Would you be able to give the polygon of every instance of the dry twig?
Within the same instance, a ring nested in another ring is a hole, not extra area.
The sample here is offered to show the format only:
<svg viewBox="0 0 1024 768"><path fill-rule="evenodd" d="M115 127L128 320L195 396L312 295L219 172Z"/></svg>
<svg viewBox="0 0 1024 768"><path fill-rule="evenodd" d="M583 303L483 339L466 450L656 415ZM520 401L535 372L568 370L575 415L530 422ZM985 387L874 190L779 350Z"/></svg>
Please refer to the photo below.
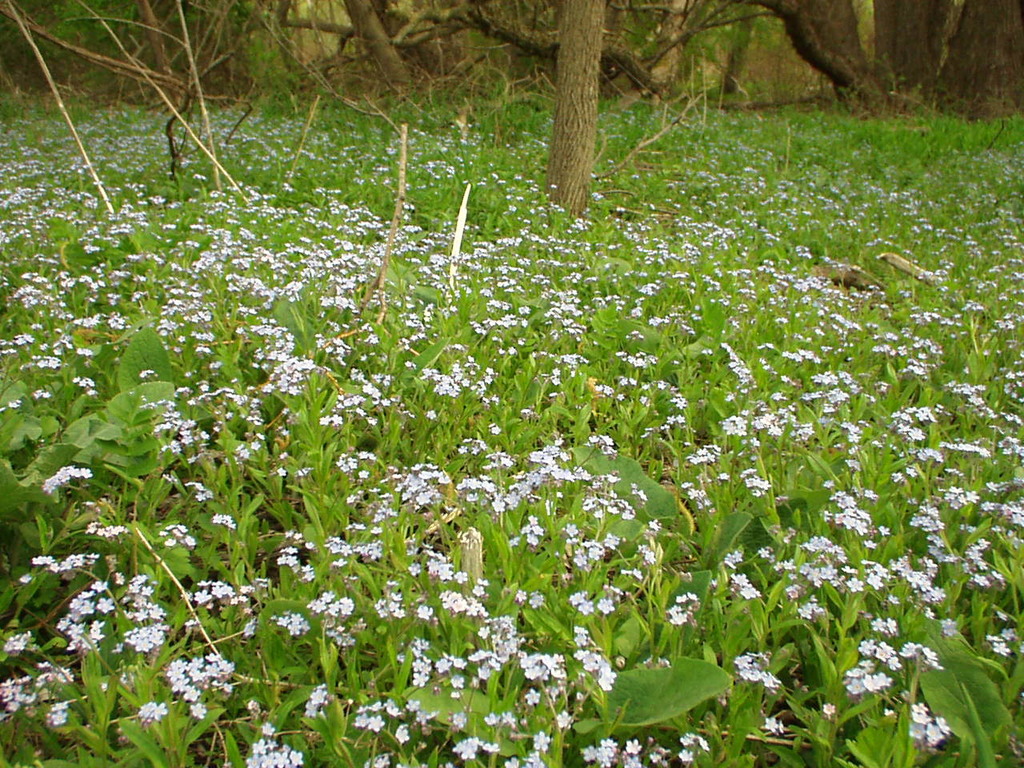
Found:
<svg viewBox="0 0 1024 768"><path fill-rule="evenodd" d="M683 109L672 121L665 125L656 133L642 140L617 164L612 169L597 175L597 179L604 179L616 174L628 165L638 154L668 133L685 117L696 103L697 99L690 99Z"/></svg>
<svg viewBox="0 0 1024 768"><path fill-rule="evenodd" d="M299 158L303 149L307 136L315 115L321 97L317 93L312 104L297 148L291 164L288 171L285 176L286 180L291 178L295 170Z"/></svg>
<svg viewBox="0 0 1024 768"><path fill-rule="evenodd" d="M458 261L460 255L466 220L468 209L468 202L471 188L471 184L467 183L462 202L460 206L455 229L449 263L449 290L454 295Z"/></svg>
<svg viewBox="0 0 1024 768"><path fill-rule="evenodd" d="M403 123L399 126L400 140L399 165L398 172L398 187L394 212L380 267L376 278L368 288L361 304L360 310L364 311L376 293L380 293L380 308L377 318L378 323L382 321L386 313L387 305L386 294L383 289L398 228L404 208L406 192L406 180L408 129L407 124Z"/></svg>
<svg viewBox="0 0 1024 768"><path fill-rule="evenodd" d="M8 15L15 21L26 41L32 49L53 94L59 110L68 126L82 158L102 200L109 214L114 214L113 207L73 123L46 62L34 39L31 31L12 0L7 0L8 10Z"/></svg>

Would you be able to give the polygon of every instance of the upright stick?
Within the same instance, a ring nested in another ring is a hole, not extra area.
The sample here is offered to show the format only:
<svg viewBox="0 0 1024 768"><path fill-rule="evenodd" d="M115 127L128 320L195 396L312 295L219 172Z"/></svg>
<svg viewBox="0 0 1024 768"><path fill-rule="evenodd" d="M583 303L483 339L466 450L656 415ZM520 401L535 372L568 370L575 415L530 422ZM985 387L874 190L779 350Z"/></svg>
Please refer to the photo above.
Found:
<svg viewBox="0 0 1024 768"><path fill-rule="evenodd" d="M398 228L404 208L406 193L406 178L408 133L407 124L403 123L399 126L400 138L400 144L398 178L398 188L394 212L384 253L377 277L367 291L360 308L364 311L371 301L375 293L380 293L380 308L377 318L377 322L382 321L386 313L387 303L386 294L383 289Z"/></svg>

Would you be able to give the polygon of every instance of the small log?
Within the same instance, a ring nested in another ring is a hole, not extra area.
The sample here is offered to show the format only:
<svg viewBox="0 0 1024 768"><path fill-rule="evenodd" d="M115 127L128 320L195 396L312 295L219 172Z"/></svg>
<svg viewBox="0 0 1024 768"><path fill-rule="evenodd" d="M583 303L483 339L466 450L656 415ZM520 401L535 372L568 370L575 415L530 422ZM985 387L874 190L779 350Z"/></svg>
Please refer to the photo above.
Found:
<svg viewBox="0 0 1024 768"><path fill-rule="evenodd" d="M865 291L876 289L881 290L884 286L879 281L863 270L858 267L849 265L838 265L832 266L820 265L813 268L812 272L815 276L826 278L836 285L844 288Z"/></svg>
<svg viewBox="0 0 1024 768"><path fill-rule="evenodd" d="M935 278L931 273L913 262L895 253L888 252L878 255L878 259L885 262L895 269L929 285L935 285Z"/></svg>

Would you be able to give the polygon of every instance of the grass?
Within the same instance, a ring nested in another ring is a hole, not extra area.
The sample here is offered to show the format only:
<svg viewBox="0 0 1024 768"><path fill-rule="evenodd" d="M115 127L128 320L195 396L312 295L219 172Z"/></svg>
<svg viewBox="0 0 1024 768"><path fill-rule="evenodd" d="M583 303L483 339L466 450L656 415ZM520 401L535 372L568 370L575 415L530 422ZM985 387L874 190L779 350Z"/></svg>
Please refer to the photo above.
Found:
<svg viewBox="0 0 1024 768"><path fill-rule="evenodd" d="M183 178L169 180L159 119L137 111L87 112L79 126L119 213L107 218L53 115L4 107L0 367L0 517L6 585L0 588L0 764L493 766L586 765L988 766L1020 764L1024 484L1024 261L1024 123L969 124L931 117L882 122L821 113L695 114L597 188L589 219L574 223L541 195L548 112L541 100L478 107L465 140L443 106L396 116L410 123L409 197L388 276L388 313L357 309L383 253L397 174L397 138L383 120L323 107L288 180L306 114L256 113L218 153L250 200L213 190L203 158L190 155ZM603 115L600 172L611 168L664 117L641 105ZM879 290L847 292L826 277L837 263L859 266L878 278ZM474 183L460 263L448 263L453 224L465 183ZM930 271L933 283L912 280L875 258L895 251ZM222 113L217 128L226 136L237 116Z"/></svg>

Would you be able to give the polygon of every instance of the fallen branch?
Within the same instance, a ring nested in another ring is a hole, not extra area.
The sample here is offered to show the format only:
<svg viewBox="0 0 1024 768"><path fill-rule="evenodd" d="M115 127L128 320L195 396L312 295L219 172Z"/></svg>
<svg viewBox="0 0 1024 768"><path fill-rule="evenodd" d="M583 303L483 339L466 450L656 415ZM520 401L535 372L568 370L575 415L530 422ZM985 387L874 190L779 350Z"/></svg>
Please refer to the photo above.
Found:
<svg viewBox="0 0 1024 768"><path fill-rule="evenodd" d="M885 262L895 269L929 285L934 285L935 281L934 276L929 272L920 266L905 258L894 253L888 252L878 255L878 259Z"/></svg>

